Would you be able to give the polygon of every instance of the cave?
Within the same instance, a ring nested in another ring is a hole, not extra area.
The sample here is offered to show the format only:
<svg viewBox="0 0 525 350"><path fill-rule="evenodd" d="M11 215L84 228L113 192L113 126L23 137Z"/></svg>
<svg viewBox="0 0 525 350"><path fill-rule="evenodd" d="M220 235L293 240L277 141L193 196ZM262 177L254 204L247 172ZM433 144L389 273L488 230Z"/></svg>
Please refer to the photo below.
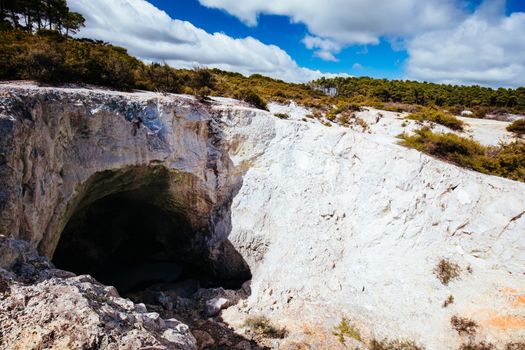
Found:
<svg viewBox="0 0 525 350"><path fill-rule="evenodd" d="M172 172L163 167L145 168L140 167L116 171L107 171L97 174L84 186L72 208L55 250L52 261L58 268L80 274L90 274L103 284L115 286L122 295L161 284L167 285L189 280L198 282L200 288L221 287L232 289L240 288L242 283L250 279L251 275L247 264L228 241L221 242L220 249L225 254L212 254L207 243L213 233L212 212L210 201L199 189L198 180L188 174ZM228 209L214 212L229 213Z"/></svg>

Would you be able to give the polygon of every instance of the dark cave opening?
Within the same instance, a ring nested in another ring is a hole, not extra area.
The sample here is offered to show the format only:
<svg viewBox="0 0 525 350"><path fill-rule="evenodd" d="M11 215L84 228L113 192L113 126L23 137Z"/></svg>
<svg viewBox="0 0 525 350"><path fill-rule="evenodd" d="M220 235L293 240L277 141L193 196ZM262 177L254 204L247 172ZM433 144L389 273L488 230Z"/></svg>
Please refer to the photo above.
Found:
<svg viewBox="0 0 525 350"><path fill-rule="evenodd" d="M169 181L161 176L154 181L127 191L121 191L104 196L79 207L72 215L62 233L53 257L54 264L59 268L79 274L90 274L103 284L115 286L120 293L124 294L160 285L169 285L176 286L184 283L204 288L223 287L229 289L239 289L243 283L251 278L248 266L237 252L231 262L240 266L223 268L218 261L210 261L210 253L205 243L208 232L202 228L195 230L181 205L166 205L171 202L166 199L169 189L165 186ZM232 249L226 249L229 258ZM104 186L112 183L108 181ZM229 271L225 275L222 271Z"/></svg>

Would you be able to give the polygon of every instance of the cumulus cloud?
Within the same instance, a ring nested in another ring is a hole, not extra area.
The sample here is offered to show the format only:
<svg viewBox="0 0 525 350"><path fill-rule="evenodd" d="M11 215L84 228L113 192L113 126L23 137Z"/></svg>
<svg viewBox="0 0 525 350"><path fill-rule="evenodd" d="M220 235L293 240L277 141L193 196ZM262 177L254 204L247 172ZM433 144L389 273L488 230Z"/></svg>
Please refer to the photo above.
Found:
<svg viewBox="0 0 525 350"><path fill-rule="evenodd" d="M308 35L303 39L303 42L308 49L316 49L315 55L327 61L332 61L336 62L339 60L333 55L339 53L341 49L341 45L338 44L330 40L324 39Z"/></svg>
<svg viewBox="0 0 525 350"><path fill-rule="evenodd" d="M525 86L525 41L522 36L525 31L525 13L514 13L509 16L504 16L504 0L488 0L476 12L455 26L450 29L427 32L409 41L407 45L409 56L407 64L407 76L412 79L459 84L474 84L511 87Z"/></svg>
<svg viewBox="0 0 525 350"><path fill-rule="evenodd" d="M324 75L319 71L301 67L284 51L275 45L267 45L252 37L240 38L233 38L222 33L208 33L186 21L173 19L166 13L144 0L69 0L68 3L72 10L82 13L86 18L86 27L81 32L81 36L102 40L127 48L131 54L137 56L146 61L164 61L173 66L190 68L199 65L203 65L242 73L247 75L258 73L288 81L303 82L318 78Z"/></svg>
<svg viewBox="0 0 525 350"><path fill-rule="evenodd" d="M308 37L303 41L308 48L315 49L318 56L330 60L334 60L336 54L340 51L342 46L357 44L377 44L382 36L397 37L410 37L420 32L448 27L465 15L455 0L398 0L394 1L374 0L224 0L199 0L201 4L208 7L221 9L237 17L249 25L257 25L258 14L271 14L289 16L294 23L304 23L317 42L329 42L332 47L324 48L320 45L314 45Z"/></svg>

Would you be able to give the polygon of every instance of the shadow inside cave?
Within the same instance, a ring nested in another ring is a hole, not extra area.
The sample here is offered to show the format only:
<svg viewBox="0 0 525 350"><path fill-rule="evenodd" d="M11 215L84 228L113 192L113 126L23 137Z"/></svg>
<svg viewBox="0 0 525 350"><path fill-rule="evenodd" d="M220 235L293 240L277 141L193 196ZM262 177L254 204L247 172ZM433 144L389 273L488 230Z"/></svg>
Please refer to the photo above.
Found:
<svg viewBox="0 0 525 350"><path fill-rule="evenodd" d="M90 274L103 284L115 286L121 295L139 303L144 303L149 311L154 311L166 318L177 318L189 325L191 330L204 330L216 340L211 349L229 349L235 343L248 341L252 349L266 349L257 345L253 339L247 339L239 335L222 321L218 315L211 315L202 307L216 292L219 298L225 290L234 298L243 299L250 295L249 284L251 273L247 263L227 238L211 248L209 242L214 229L213 223L217 221L216 213L231 215L229 206L212 211L209 200L199 190L198 180L188 174L172 172L161 166L151 167L131 167L123 170L107 171L95 174L84 186L68 215L69 219L60 236L52 261L58 268L80 274ZM230 217L225 217L227 224L222 227L230 227ZM230 199L225 206L232 204Z"/></svg>
<svg viewBox="0 0 525 350"><path fill-rule="evenodd" d="M204 288L221 287L228 289L239 289L251 276L249 266L226 238L219 245L209 246L214 228L212 223L218 220L211 216L218 212L229 215L231 209L223 208L219 211L213 209L210 201L193 176L184 173L172 172L161 166L151 167L132 167L121 170L100 172L91 178L81 192L62 232L52 259L57 267L80 274L90 274L102 283L115 286L122 294L157 283L174 282L190 278L197 280Z"/></svg>

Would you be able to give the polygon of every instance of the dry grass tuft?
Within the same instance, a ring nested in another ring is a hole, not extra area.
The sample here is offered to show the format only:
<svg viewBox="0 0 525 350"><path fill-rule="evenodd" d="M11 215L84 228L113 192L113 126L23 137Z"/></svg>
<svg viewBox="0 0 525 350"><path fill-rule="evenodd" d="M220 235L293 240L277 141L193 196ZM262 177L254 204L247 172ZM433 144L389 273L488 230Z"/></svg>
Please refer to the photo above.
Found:
<svg viewBox="0 0 525 350"><path fill-rule="evenodd" d="M451 324L453 328L457 331L459 335L465 335L472 336L476 334L478 326L478 324L474 321L470 319L456 316L452 316L451 320Z"/></svg>
<svg viewBox="0 0 525 350"><path fill-rule="evenodd" d="M458 264L454 263L447 259L443 259L435 266L434 272L437 277L443 285L447 285L450 281L459 277L460 275L461 269Z"/></svg>
<svg viewBox="0 0 525 350"><path fill-rule="evenodd" d="M274 326L268 318L264 316L253 316L255 317L250 317L245 320L244 326L256 333L264 336L270 338L277 338L281 339L287 336L287 331L285 327L281 328Z"/></svg>

